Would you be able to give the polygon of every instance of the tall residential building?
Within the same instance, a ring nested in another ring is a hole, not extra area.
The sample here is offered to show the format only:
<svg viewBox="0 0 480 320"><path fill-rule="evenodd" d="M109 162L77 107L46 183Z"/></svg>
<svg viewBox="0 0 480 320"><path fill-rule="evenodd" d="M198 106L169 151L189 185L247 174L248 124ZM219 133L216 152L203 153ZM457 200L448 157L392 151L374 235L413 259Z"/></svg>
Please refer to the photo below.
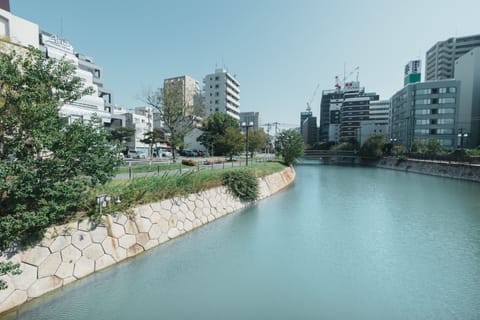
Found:
<svg viewBox="0 0 480 320"><path fill-rule="evenodd" d="M390 138L396 141L396 144L405 146L407 150L411 150L413 143L417 140L425 140L433 139L438 140L445 149L453 149L457 146L456 121L458 113L458 106L460 82L456 80L441 80L437 81L431 81L409 84L394 94L391 100Z"/></svg>
<svg viewBox="0 0 480 320"><path fill-rule="evenodd" d="M175 94L179 94L180 101L179 102L185 109L186 114L190 113L193 106L200 104L200 91L199 82L191 77L186 75L170 78L164 80L164 89L167 93L169 89L170 90L175 90Z"/></svg>
<svg viewBox="0 0 480 320"><path fill-rule="evenodd" d="M390 105L390 100L379 100L377 101L370 101L369 110L369 115L368 120L361 122L360 136L359 141L362 144L367 140L370 135L375 134L382 134L388 137L389 131Z"/></svg>
<svg viewBox="0 0 480 320"><path fill-rule="evenodd" d="M236 78L224 69L220 69L216 69L215 72L204 77L204 104L207 117L208 116L214 113L219 112L225 113L240 121L240 84Z"/></svg>
<svg viewBox="0 0 480 320"><path fill-rule="evenodd" d="M306 118L302 124L301 135L302 133L304 144L308 146L314 146L318 141L318 135L317 118L312 116Z"/></svg>
<svg viewBox="0 0 480 320"><path fill-rule="evenodd" d="M303 124L305 120L313 116L313 114L310 107L308 106L306 111L300 113L300 131L302 134L303 130Z"/></svg>
<svg viewBox="0 0 480 320"><path fill-rule="evenodd" d="M255 131L259 129L261 125L261 114L258 112L241 112L240 115L240 121L239 119L240 124L244 123L248 123L252 122L253 124L253 130ZM245 128L242 128L242 131L245 131Z"/></svg>
<svg viewBox="0 0 480 320"><path fill-rule="evenodd" d="M455 62L455 79L460 81L460 99L458 107L458 117L457 134L461 134L465 137L459 140L464 140L464 146L472 148L476 147L480 145L480 47L477 47L461 57Z"/></svg>
<svg viewBox="0 0 480 320"><path fill-rule="evenodd" d="M39 49L39 26L36 24L16 16L10 13L8 2L3 1L2 5L0 8L0 50L8 49L8 47L17 49L18 48L24 48L31 46Z"/></svg>
<svg viewBox="0 0 480 320"><path fill-rule="evenodd" d="M426 81L433 80L454 79L455 63L456 60L474 48L480 46L480 34L476 35L461 37L453 37L446 40L438 42L427 51L426 56L426 73L425 77Z"/></svg>
<svg viewBox="0 0 480 320"><path fill-rule="evenodd" d="M79 100L63 105L60 109L61 116L68 118L69 122L77 120L88 121L94 116L101 118L103 125L110 125L111 121L111 109L105 109L105 101L100 96L100 92L98 86L94 81L95 74L80 67L80 60L77 56L72 45L65 39L53 34L41 30L40 35L40 48L45 51L48 58L60 59L64 58L72 62L75 67L75 74L83 80L85 85L93 89L93 93L83 96Z"/></svg>
<svg viewBox="0 0 480 320"><path fill-rule="evenodd" d="M421 80L421 60L412 60L405 66L404 73L404 86L410 83L420 82Z"/></svg>

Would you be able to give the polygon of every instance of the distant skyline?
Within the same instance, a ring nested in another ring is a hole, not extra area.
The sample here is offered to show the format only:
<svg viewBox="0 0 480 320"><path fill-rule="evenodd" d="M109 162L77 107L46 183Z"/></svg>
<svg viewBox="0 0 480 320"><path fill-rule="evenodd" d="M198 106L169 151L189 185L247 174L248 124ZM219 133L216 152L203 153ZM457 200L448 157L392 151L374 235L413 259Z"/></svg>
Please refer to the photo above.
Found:
<svg viewBox="0 0 480 320"><path fill-rule="evenodd" d="M359 81L370 92L377 92L382 99L388 99L403 86L403 69L408 60L422 59L422 80L424 79L425 53L435 43L452 37L480 34L479 12L480 0L376 1L370 1L268 0L223 1L219 0L191 1L140 1L86 0L82 1L60 0L33 1L10 0L10 7L13 14L38 24L43 30L63 36L73 45L76 51L91 57L103 68L104 86L113 91L116 104L130 108L143 105L140 98L145 89L162 87L163 79L187 74L203 84L203 77L221 66L236 76L241 85L241 112L257 111L262 113L263 122L277 122L299 127L300 112L304 111L318 84L320 88L312 102L312 113L318 117L322 90L334 89L335 76L343 77L344 69L348 72L359 66Z"/></svg>

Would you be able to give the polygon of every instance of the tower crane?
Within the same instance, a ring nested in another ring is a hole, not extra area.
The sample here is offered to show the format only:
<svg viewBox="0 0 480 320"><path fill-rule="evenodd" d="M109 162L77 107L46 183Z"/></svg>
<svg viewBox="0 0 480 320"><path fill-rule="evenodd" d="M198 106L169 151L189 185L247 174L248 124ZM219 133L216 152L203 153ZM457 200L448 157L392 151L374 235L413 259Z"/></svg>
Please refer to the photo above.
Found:
<svg viewBox="0 0 480 320"><path fill-rule="evenodd" d="M339 75L335 76L335 88L338 90L345 86L347 79L356 72L357 72L356 81L358 81L359 71L359 66L357 66L351 71L347 75L345 71L344 74L343 79L340 79Z"/></svg>
<svg viewBox="0 0 480 320"><path fill-rule="evenodd" d="M306 104L307 104L307 111L310 112L311 110L311 105L317 93L320 86L320 84L317 84L317 85L310 99Z"/></svg>

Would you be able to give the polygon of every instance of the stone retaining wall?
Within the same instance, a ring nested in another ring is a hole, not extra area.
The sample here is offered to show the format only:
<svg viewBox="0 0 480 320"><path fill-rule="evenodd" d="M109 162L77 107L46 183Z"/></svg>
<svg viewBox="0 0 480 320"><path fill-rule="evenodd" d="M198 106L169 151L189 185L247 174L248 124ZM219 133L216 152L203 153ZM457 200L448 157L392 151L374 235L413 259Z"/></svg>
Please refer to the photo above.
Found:
<svg viewBox="0 0 480 320"><path fill-rule="evenodd" d="M395 158L386 158L379 161L376 167L382 168L417 173L463 180L478 182L480 182L480 165L472 165L460 163L436 162L417 160L412 159L401 161Z"/></svg>
<svg viewBox="0 0 480 320"><path fill-rule="evenodd" d="M49 228L44 239L37 245L25 251L16 253L8 257L1 257L2 261L20 262L22 274L15 276L5 275L0 278L7 281L8 289L0 291L0 314L37 297L152 248L213 221L227 214L243 208L249 204L240 201L228 193L225 187L217 187L207 191L140 206L133 209L133 214L128 217L124 214L106 215L101 225L93 229L91 223L87 220ZM296 176L293 168L287 168L280 172L259 179L260 199L266 198L291 184Z"/></svg>

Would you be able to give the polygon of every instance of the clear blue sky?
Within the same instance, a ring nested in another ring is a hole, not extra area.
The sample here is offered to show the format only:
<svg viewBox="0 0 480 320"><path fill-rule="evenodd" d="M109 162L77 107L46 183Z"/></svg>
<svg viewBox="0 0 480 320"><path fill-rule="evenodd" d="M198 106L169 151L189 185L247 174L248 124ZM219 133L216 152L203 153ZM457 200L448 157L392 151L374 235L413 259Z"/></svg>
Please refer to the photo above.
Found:
<svg viewBox="0 0 480 320"><path fill-rule="evenodd" d="M264 122L299 123L299 113L304 110L316 86L320 83L320 89L312 105L312 110L318 118L321 90L333 89L335 75L343 75L344 63L348 71L360 66L359 80L368 90L379 93L386 100L403 85L403 67L410 59L421 58L423 69L426 50L436 42L454 36L461 36L480 33L480 0L441 0L365 1L281 0L186 0L182 1L146 0L129 1L107 0L46 0L42 1L24 0L10 0L12 13L38 24L44 30L65 36L77 51L92 57L94 61L103 67L105 87L113 90L116 104L131 107L142 105L139 99L144 88L156 88L162 86L164 78L187 74L202 82L204 76L214 71L215 67L224 65L241 82L241 111L260 111Z"/></svg>

